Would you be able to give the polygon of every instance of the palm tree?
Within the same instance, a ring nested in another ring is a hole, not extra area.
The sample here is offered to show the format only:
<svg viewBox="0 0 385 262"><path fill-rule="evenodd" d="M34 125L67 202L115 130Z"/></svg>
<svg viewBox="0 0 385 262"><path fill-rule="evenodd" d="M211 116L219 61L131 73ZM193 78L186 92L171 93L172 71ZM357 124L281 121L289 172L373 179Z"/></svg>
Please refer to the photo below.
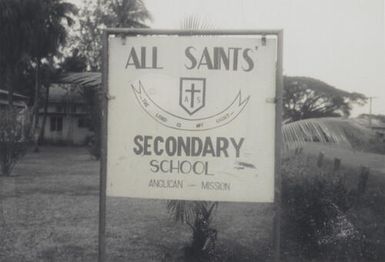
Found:
<svg viewBox="0 0 385 262"><path fill-rule="evenodd" d="M101 55L102 43L101 38L102 34L102 30L108 27L144 28L148 26L144 23L151 18L150 14L146 8L142 0L101 0L97 1L91 0L84 0L84 7L80 12L80 20L79 18L80 28L78 33L73 39L81 54L87 58L87 66L89 71L99 71L101 68Z"/></svg>
<svg viewBox="0 0 385 262"><path fill-rule="evenodd" d="M214 251L216 238L217 238L217 230L211 227L212 217L213 213L218 206L218 202L198 201L172 200L167 201L167 208L169 212L173 214L175 221L187 224L192 231L192 241L191 246L185 247L185 253L186 257L197 258L208 257L212 255Z"/></svg>
<svg viewBox="0 0 385 262"><path fill-rule="evenodd" d="M80 12L80 20L79 18L80 28L78 34L72 39L80 56L84 57L86 65L88 71L97 71L101 69L101 57L102 43L101 39L102 33L102 29L109 27L146 27L145 22L151 18L142 0L101 0L97 1L89 0L84 0L84 7ZM82 88L81 93L87 102L90 110L92 127L95 133L92 145L89 152L96 158L100 158L100 129L101 119L100 96L100 81L96 80L96 84L87 81L88 76L100 76L100 73L91 72L84 72L82 73L76 73L69 76L74 84L79 84ZM77 83L76 78L85 76L87 84L81 81Z"/></svg>
<svg viewBox="0 0 385 262"><path fill-rule="evenodd" d="M143 28L148 27L144 22L151 17L142 0L134 0L136 1L128 0L103 0L101 5L104 5L108 10L102 17L103 22L106 26L113 27L124 27Z"/></svg>
<svg viewBox="0 0 385 262"><path fill-rule="evenodd" d="M188 225L192 231L192 245L185 248L185 253L186 257L195 258L203 258L212 256L215 248L215 243L217 236L217 230L213 228L211 224L214 212L218 206L219 202L203 201L170 200L167 203L167 208L170 213L173 214L175 221L184 223ZM213 27L203 22L200 18L194 16L190 16L183 20L181 25L182 29L208 29Z"/></svg>

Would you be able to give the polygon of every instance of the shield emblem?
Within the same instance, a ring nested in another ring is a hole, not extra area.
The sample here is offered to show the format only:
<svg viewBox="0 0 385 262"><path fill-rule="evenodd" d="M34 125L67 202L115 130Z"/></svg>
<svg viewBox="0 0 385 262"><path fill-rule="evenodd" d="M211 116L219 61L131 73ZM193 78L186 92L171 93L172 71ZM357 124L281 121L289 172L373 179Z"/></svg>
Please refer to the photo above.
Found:
<svg viewBox="0 0 385 262"><path fill-rule="evenodd" d="M182 108L190 115L192 115L201 109L205 106L205 100L206 78L180 78L180 90L179 103Z"/></svg>

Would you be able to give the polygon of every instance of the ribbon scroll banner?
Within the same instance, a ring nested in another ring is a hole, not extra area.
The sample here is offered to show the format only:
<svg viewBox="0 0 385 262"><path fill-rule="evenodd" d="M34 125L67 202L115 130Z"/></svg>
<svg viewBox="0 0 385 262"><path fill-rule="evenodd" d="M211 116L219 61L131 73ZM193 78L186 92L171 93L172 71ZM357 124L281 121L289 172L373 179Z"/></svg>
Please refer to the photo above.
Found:
<svg viewBox="0 0 385 262"><path fill-rule="evenodd" d="M112 99L108 102L107 143L107 196L115 196L145 198L226 201L253 202L274 202L275 104L268 101L275 97L276 87L277 37L268 37L262 41L262 36L168 36L152 35L146 36L108 37L108 89Z"/></svg>

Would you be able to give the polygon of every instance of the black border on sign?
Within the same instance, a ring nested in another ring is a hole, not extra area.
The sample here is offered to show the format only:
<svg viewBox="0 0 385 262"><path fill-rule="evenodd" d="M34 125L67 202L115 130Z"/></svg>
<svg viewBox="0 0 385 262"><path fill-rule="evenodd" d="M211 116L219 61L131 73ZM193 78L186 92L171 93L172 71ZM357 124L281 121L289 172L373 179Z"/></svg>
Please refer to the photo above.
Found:
<svg viewBox="0 0 385 262"><path fill-rule="evenodd" d="M108 130L107 126L108 114L108 101L110 98L108 90L108 71L109 53L108 43L109 35L135 36L146 35L144 36L159 35L192 36L197 35L236 35L243 36L248 35L277 36L276 77L276 93L274 101L276 103L275 136L275 165L274 170L275 174L274 213L273 243L274 249L274 261L280 261L280 228L281 206L281 175L280 168L282 135L281 131L282 111L283 73L282 61L283 57L283 30L164 30L142 29L109 28L104 30L102 41L102 107L101 147L100 185L99 206L99 226L98 249L98 262L105 262L106 256L106 193L107 171L107 142Z"/></svg>

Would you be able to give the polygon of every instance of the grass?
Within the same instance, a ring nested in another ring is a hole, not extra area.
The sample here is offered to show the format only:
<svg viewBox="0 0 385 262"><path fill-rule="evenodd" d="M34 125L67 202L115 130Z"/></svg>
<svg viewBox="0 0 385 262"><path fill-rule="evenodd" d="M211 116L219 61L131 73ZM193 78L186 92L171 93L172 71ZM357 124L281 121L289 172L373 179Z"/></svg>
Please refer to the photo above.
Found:
<svg viewBox="0 0 385 262"><path fill-rule="evenodd" d="M43 148L40 154L30 153L15 169L12 177L0 177L0 230L1 239L0 252L0 261L95 261L97 246L98 178L98 165L79 149L74 150L67 148Z"/></svg>
<svg viewBox="0 0 385 262"><path fill-rule="evenodd" d="M30 153L16 166L12 177L0 177L0 261L13 262L42 261L97 261L99 169L99 163L91 158L85 149L64 147L43 147L40 153ZM183 247L190 242L191 233L188 227L174 222L166 210L166 202L161 200L151 200L116 198L109 198L107 202L107 247L108 261L183 261ZM222 261L267 261L271 253L272 218L273 214L272 206L267 204L252 204L220 203L213 225L219 231L217 246Z"/></svg>
<svg viewBox="0 0 385 262"><path fill-rule="evenodd" d="M15 169L12 177L0 177L0 261L12 262L43 261L97 261L99 169L99 163L91 158L84 148L56 147L43 147L40 153L28 153ZM191 242L191 232L187 226L174 222L166 210L166 202L162 200L151 200L120 198L108 198L107 203L107 253L108 261L151 261L184 262L183 248ZM218 231L217 252L219 261L227 262L250 261L271 261L271 254L273 210L270 204L231 203L220 203L212 224ZM346 260L325 260L316 258L311 261L380 261L385 255L385 182L384 173L380 167L383 156L359 158L375 164L369 176L366 192L356 199L343 215L354 224L360 235L358 255L352 257L349 253L352 249L349 240L327 249L330 257L337 255ZM360 169L357 158L352 162L348 161L350 156L344 155L341 169L333 174L333 162L325 159L323 167L317 167L317 157L302 153L284 161L283 165L285 177L294 179L294 185L300 185L310 176L326 177L326 181L331 181L338 176L343 178L344 187L350 192L356 190L358 182ZM302 247L295 244L298 235L293 234L287 237L283 233L282 261L310 261L300 255ZM284 215L282 224L289 222L288 217ZM325 152L326 157L333 157L332 152ZM320 198L328 193L319 191ZM301 232L301 228L295 229L291 232Z"/></svg>

